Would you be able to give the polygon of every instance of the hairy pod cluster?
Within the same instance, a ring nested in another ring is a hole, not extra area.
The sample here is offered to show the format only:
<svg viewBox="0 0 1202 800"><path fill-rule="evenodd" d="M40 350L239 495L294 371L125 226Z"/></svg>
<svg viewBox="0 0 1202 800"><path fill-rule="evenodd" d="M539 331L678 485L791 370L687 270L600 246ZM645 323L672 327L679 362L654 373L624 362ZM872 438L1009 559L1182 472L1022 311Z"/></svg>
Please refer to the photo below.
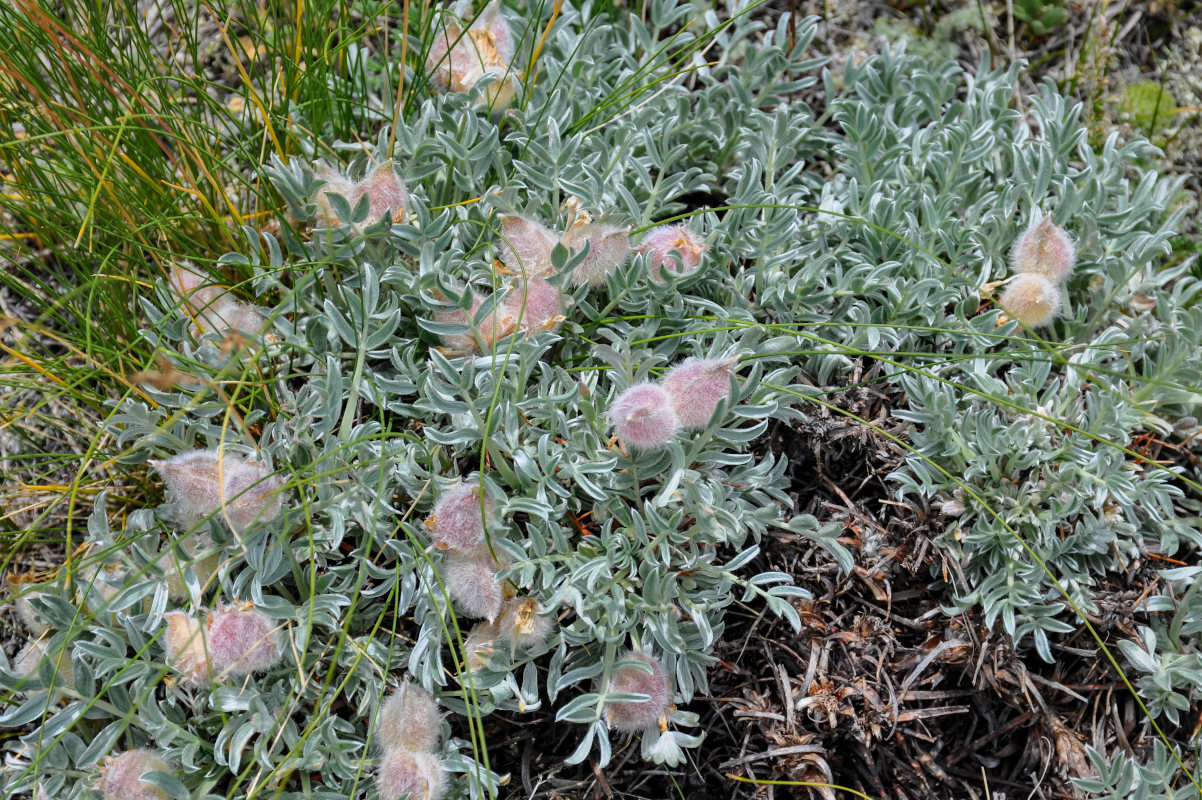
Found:
<svg viewBox="0 0 1202 800"><path fill-rule="evenodd" d="M206 276L179 264L173 266L169 281L170 287L180 299L185 309L192 318L194 334L198 336L207 332L220 333L229 330L253 333L260 333L268 326L267 320L254 307L242 302L221 287L210 283Z"/></svg>
<svg viewBox="0 0 1202 800"><path fill-rule="evenodd" d="M167 800L168 795L155 785L142 779L149 772L171 772L170 767L164 759L152 751L143 749L135 749L107 759L98 786L103 794L104 800Z"/></svg>
<svg viewBox="0 0 1202 800"><path fill-rule="evenodd" d="M389 160L380 163L360 181L355 182L323 162L315 169L315 177L325 182L324 186L316 192L314 200L319 218L325 225L331 227L342 223L329 198L335 194L344 198L353 209L365 196L368 200L368 215L364 225L371 225L386 217L392 222L400 222L403 218L409 196L403 182L396 173L394 161ZM355 229L361 231L364 226L356 224Z"/></svg>
<svg viewBox="0 0 1202 800"><path fill-rule="evenodd" d="M705 247L700 237L682 224L660 225L646 233L637 251L646 255L647 264L652 280L658 283L663 283L662 271L677 276L687 275L698 268Z"/></svg>
<svg viewBox="0 0 1202 800"><path fill-rule="evenodd" d="M1069 276L1075 263L1075 246L1070 236L1047 216L1032 223L1016 241L1012 251L1013 268L1017 273L998 300L1005 313L998 323L1014 318L1027 328L1039 328L1051 323L1060 315L1063 301L1061 285Z"/></svg>
<svg viewBox="0 0 1202 800"><path fill-rule="evenodd" d="M406 681L381 705L377 722L375 740L383 754L377 781L381 800L396 800L407 795L412 800L437 800L442 797L445 781L445 769L435 754L441 738L441 718L436 700L421 687Z"/></svg>
<svg viewBox="0 0 1202 800"><path fill-rule="evenodd" d="M1032 273L1041 275L1056 284L1064 282L1070 275L1075 262L1075 245L1066 231L1055 224L1049 215L1029 226L1016 241L1012 254L1014 270L1019 273Z"/></svg>
<svg viewBox="0 0 1202 800"><path fill-rule="evenodd" d="M1058 286L1042 274L1036 273L1021 273L1011 281L999 299L1000 304L1007 314L1029 328L1038 328L1053 322L1060 312L1062 304L1061 292Z"/></svg>
<svg viewBox="0 0 1202 800"><path fill-rule="evenodd" d="M672 440L682 427L671 397L665 389L657 384L644 382L629 387L614 400L608 412L608 420L618 438L627 446L646 451L662 448Z"/></svg>
<svg viewBox="0 0 1202 800"><path fill-rule="evenodd" d="M416 684L406 681L393 692L381 705L375 731L375 741L384 754L400 750L410 751L433 752L437 749L441 736L441 717L437 703L431 694Z"/></svg>
<svg viewBox="0 0 1202 800"><path fill-rule="evenodd" d="M720 402L731 398L731 379L736 361L732 359L712 359L690 358L667 371L660 383L643 382L629 387L614 400L608 412L608 420L618 438L627 446L645 451L663 448L682 430L703 429L709 424Z"/></svg>
<svg viewBox="0 0 1202 800"><path fill-rule="evenodd" d="M661 725L672 698L667 677L660 663L648 654L631 650L622 655L621 661L638 661L647 666L647 670L634 665L616 669L610 679L609 693L634 693L647 695L648 699L640 701L609 701L605 703L605 713L608 724L615 729L625 732L641 732Z"/></svg>
<svg viewBox="0 0 1202 800"><path fill-rule="evenodd" d="M687 430L702 429L708 425L719 403L731 398L731 379L734 360L689 358L667 371L660 384L670 397L682 427Z"/></svg>
<svg viewBox="0 0 1202 800"><path fill-rule="evenodd" d="M505 598L504 588L497 576L499 566L485 547L462 553L450 551L443 560L440 572L444 585L456 608L459 612L470 618L484 618L491 622L497 619Z"/></svg>
<svg viewBox="0 0 1202 800"><path fill-rule="evenodd" d="M426 62L436 86L444 91L465 92L487 77L493 81L478 104L490 110L502 110L510 104L520 85L521 74L512 67L515 45L511 30L501 13L499 0L493 0L466 31L455 24L447 24L435 34Z"/></svg>
<svg viewBox="0 0 1202 800"><path fill-rule="evenodd" d="M202 450L182 454L169 459L150 462L163 478L168 490L168 496L178 507L184 524L193 525L211 515L219 514L236 534L242 534L255 525L269 522L280 513L282 502L283 477L272 474L266 464L216 450Z"/></svg>
<svg viewBox="0 0 1202 800"><path fill-rule="evenodd" d="M482 497L479 485L466 481L462 481L450 487L440 495L434 506L432 514L426 521L437 548L465 552L475 550L484 539L486 522L493 513L494 503L485 493Z"/></svg>

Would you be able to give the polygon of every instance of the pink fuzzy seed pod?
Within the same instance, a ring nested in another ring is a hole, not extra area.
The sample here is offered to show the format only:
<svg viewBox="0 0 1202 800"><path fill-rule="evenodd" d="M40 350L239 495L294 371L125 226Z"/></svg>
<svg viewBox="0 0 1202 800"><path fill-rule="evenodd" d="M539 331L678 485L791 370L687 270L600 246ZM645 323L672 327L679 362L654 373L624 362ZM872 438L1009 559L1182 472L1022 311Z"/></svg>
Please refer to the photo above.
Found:
<svg viewBox="0 0 1202 800"><path fill-rule="evenodd" d="M475 336L469 330L465 333L441 335L443 344L442 353L452 356L459 356L471 354L478 348ZM470 318L474 317L483 302L468 288L467 292L470 299L470 312L460 308L449 311L435 312L434 317L435 321L445 323L460 323L468 326Z"/></svg>
<svg viewBox="0 0 1202 800"><path fill-rule="evenodd" d="M433 753L437 748L442 735L441 718L437 702L430 693L413 683L407 681L400 686L381 704L374 738L381 751L386 754L398 751L423 752Z"/></svg>
<svg viewBox="0 0 1202 800"><path fill-rule="evenodd" d="M1031 328L1039 328L1051 323L1060 314L1062 299L1058 286L1042 274L1034 273L1022 273L1013 279L999 299L999 303L1009 317L1017 320L1025 326Z"/></svg>
<svg viewBox="0 0 1202 800"><path fill-rule="evenodd" d="M720 401L731 399L731 376L732 360L689 358L669 370L661 381L661 385L671 398L674 407L683 428L689 430L703 429L709 424Z"/></svg>
<svg viewBox="0 0 1202 800"><path fill-rule="evenodd" d="M1031 224L1016 242L1012 254L1013 265L1016 272L1042 275L1053 283L1062 283L1071 273L1075 260L1075 245L1066 231L1054 224L1051 217L1047 216L1038 222Z"/></svg>
<svg viewBox="0 0 1202 800"><path fill-rule="evenodd" d="M483 541L485 534L485 523L493 512L494 504L486 493L482 503L479 485L468 482L459 482L442 493L434 506L432 515L426 522L437 547L462 552L472 551Z"/></svg>
<svg viewBox="0 0 1202 800"><path fill-rule="evenodd" d="M662 225L651 230L644 237L639 251L647 255L647 264L652 280L662 284L661 270L676 275L686 275L696 270L700 264L702 254L705 249L701 237L682 225Z"/></svg>
<svg viewBox="0 0 1202 800"><path fill-rule="evenodd" d="M381 163L366 177L355 186L353 207L364 194L369 198L368 224L374 223L387 215L391 222L402 222L405 207L409 197L404 185L396 173L393 162L389 160Z"/></svg>
<svg viewBox="0 0 1202 800"><path fill-rule="evenodd" d="M209 662L216 677L246 675L267 670L276 665L281 659L281 634L274 621L249 603L228 606L220 605L210 614L205 623Z"/></svg>
<svg viewBox="0 0 1202 800"><path fill-rule="evenodd" d="M528 277L548 275L553 269L551 253L559 238L553 232L539 222L524 216L507 214L500 215L502 240L499 247L502 262L512 274Z"/></svg>
<svg viewBox="0 0 1202 800"><path fill-rule="evenodd" d="M321 222L330 227L339 225L341 222L329 199L329 195L334 194L342 196L353 207L357 199L355 192L355 184L343 174L323 162L315 168L315 177L325 182L324 186L317 191L313 199Z"/></svg>
<svg viewBox="0 0 1202 800"><path fill-rule="evenodd" d="M527 334L556 329L564 319L562 312L563 301L558 288L539 277L535 277L523 283L519 283L511 287L501 307L508 325Z"/></svg>
<svg viewBox="0 0 1202 800"><path fill-rule="evenodd" d="M494 111L507 107L515 95L520 83L520 74L510 66L514 51L513 37L509 27L500 12L499 3L493 2L462 36L459 26L451 24L436 32L426 62L436 87L455 92L466 92L487 75L495 80L478 103Z"/></svg>
<svg viewBox="0 0 1202 800"><path fill-rule="evenodd" d="M458 611L468 617L486 619L491 622L496 620L504 599L504 590L497 576L498 566L486 550L468 553L449 552L442 562L441 576L446 589Z"/></svg>
<svg viewBox="0 0 1202 800"><path fill-rule="evenodd" d="M219 450L201 450L181 454L165 460L151 461L150 465L159 473L167 487L168 498L178 506L183 523L191 525L221 508L222 498L220 468L222 456Z"/></svg>
<svg viewBox="0 0 1202 800"><path fill-rule="evenodd" d="M613 427L616 435L625 445L641 450L654 450L662 448L676 436L681 424L673 405L671 396L659 385L645 382L631 386L615 399L608 412L608 421Z"/></svg>
<svg viewBox="0 0 1202 800"><path fill-rule="evenodd" d="M217 332L228 330L256 333L262 332L269 323L258 310L252 306L244 303L227 294L217 300L203 320L208 329Z"/></svg>
<svg viewBox="0 0 1202 800"><path fill-rule="evenodd" d="M407 796L409 800L439 800L443 796L445 780L443 766L440 760L428 753L399 750L388 754L382 760L377 780L377 784L381 800L398 800Z"/></svg>
<svg viewBox="0 0 1202 800"><path fill-rule="evenodd" d="M208 680L209 668L204 639L200 622L192 615L178 611L164 614L167 625L163 638L166 662L179 673L183 682L198 683Z"/></svg>
<svg viewBox="0 0 1202 800"><path fill-rule="evenodd" d="M224 510L223 516L233 532L240 535L245 533L255 526L265 524L276 518L281 510L284 481L282 476L273 474L266 464L256 461L242 461L234 457L226 457L223 466L224 477L222 495Z"/></svg>
<svg viewBox="0 0 1202 800"><path fill-rule="evenodd" d="M499 633L507 638L514 649L528 650L541 646L557 627L554 620L540 613L544 607L534 599L514 597L505 603L496 624Z"/></svg>
<svg viewBox="0 0 1202 800"><path fill-rule="evenodd" d="M564 237L563 244L571 250L581 250L587 240L590 249L582 262L575 267L572 274L572 282L578 285L584 283L594 286L604 283L607 276L622 266L630 255L628 229L600 223L586 222L573 226Z"/></svg>
<svg viewBox="0 0 1202 800"><path fill-rule="evenodd" d="M166 800L167 796L164 792L152 783L142 780L142 776L150 772L170 772L170 766L159 756L150 750L138 749L126 751L119 756L107 758L98 787L103 793L104 800Z"/></svg>
<svg viewBox="0 0 1202 800"><path fill-rule="evenodd" d="M622 667L613 673L609 687L611 693L635 693L648 695L648 699L643 701L617 702L605 702L605 712L608 724L615 729L625 732L641 732L660 725L672 699L667 677L660 663L645 653L629 651L622 656L622 661L639 661L649 666L650 672L635 666Z"/></svg>

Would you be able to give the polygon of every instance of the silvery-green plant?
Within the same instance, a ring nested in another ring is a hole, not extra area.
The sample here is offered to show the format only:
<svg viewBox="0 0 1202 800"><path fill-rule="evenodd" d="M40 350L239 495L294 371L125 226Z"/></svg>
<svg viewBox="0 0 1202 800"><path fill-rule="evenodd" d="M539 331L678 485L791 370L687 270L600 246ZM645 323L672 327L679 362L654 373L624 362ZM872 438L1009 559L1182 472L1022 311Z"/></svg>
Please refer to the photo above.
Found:
<svg viewBox="0 0 1202 800"><path fill-rule="evenodd" d="M130 471L207 451L261 467L239 497L266 499L274 511L229 524L230 496L197 508L177 486L113 524L105 494L97 496L82 563L29 601L59 649L71 644L72 678L12 706L0 723L25 727L0 789L88 798L105 755L153 743L173 772L153 771L154 785L171 796L340 798L425 792L480 798L500 791L479 732L482 715L554 707L556 719L580 726L575 764L638 736L647 759L674 766L701 740L686 704L702 692L728 606L753 599L800 629L795 601L809 597L783 572L749 573L764 532L779 526L821 542L845 570L852 564L834 526L793 514L784 458L752 447L772 421L797 422L864 357L884 365L883 379L905 392L911 458L893 476L900 495L965 497L941 544L964 578L947 589L950 608L977 613L1050 661L1052 636L1072 630L1099 577L1149 547L1166 556L1200 538L1178 511L1182 470L1140 461L1131 437L1144 428L1165 434L1198 404L1199 288L1183 264L1159 268L1175 221L1174 185L1136 167L1150 149L1139 141L1090 149L1076 109L1047 84L1020 115L1013 100L1020 67L962 69L887 52L831 73L811 53L815 21L769 26L738 1L719 12L669 0L648 4L646 19L565 4L537 57L540 79L517 82L512 63L487 64L478 51L490 38L462 12L438 26L445 57L468 31L481 73L422 101L370 145L302 139L306 152L262 168L291 215L276 234L245 228L245 245L217 265L268 312L269 328L193 331L189 300L166 280L142 306L145 340L194 386L142 385L116 406L107 424ZM1006 275L1006 254L1034 214L1054 215L1077 242L1078 269L1063 285L1064 314L1036 335L979 303L981 287ZM679 363L720 365L684 431L666 388L668 434L651 447L622 446L622 397L666 378ZM375 757L371 725L392 684L412 680L448 710L451 736L432 737L434 752L401 749ZM236 602L261 615L238 682L199 675L196 631ZM1169 689L1148 699L1154 715L1196 700L1199 683L1169 659L1159 635L1123 654ZM495 323L522 285L535 276L552 288L562 322L528 328ZM466 556L423 521L468 480L478 507ZM510 19L515 59L532 53L536 21L490 6ZM380 171L404 195L402 212L359 191ZM605 221L603 235L564 245L582 207ZM1193 655L1200 612L1191 606L1170 646ZM445 65L414 37L408 79ZM459 583L448 557L488 567ZM689 226L665 247L657 232L687 216ZM821 83L825 109L811 109L798 94ZM588 269L619 232L619 256ZM186 593L172 589L162 566L168 554ZM649 710L637 723L610 725L625 711ZM471 632L455 608L488 620ZM1149 599L1156 612L1177 608L1169 595ZM0 670L4 690L20 683Z"/></svg>

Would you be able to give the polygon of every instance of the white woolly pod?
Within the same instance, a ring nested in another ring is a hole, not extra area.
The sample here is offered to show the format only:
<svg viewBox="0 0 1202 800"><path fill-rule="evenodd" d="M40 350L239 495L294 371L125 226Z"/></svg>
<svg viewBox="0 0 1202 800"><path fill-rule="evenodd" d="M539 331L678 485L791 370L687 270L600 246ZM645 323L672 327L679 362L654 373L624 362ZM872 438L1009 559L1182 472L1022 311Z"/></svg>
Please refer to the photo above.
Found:
<svg viewBox="0 0 1202 800"><path fill-rule="evenodd" d="M374 734L375 742L384 754L397 751L428 752L433 753L438 747L442 732L442 721L437 702L431 694L415 683L406 680L381 704Z"/></svg>
<svg viewBox="0 0 1202 800"><path fill-rule="evenodd" d="M181 676L181 680L191 683L199 683L208 679L210 673L202 626L196 617L184 612L177 611L164 614L166 626L162 639L167 663Z"/></svg>
<svg viewBox="0 0 1202 800"><path fill-rule="evenodd" d="M465 616L495 621L500 612L504 597L504 589L497 576L499 567L485 547L466 553L448 552L441 565L440 571L443 582L457 610Z"/></svg>
<svg viewBox="0 0 1202 800"><path fill-rule="evenodd" d="M219 604L205 621L205 638L209 662L214 677L239 676L267 670L276 665L282 658L281 631L276 622L250 603L231 605Z"/></svg>
<svg viewBox="0 0 1202 800"><path fill-rule="evenodd" d="M604 710L608 724L615 729L626 732L639 732L661 725L672 698L668 680L661 664L648 654L631 650L622 655L621 661L637 661L646 666L626 666L613 671L608 689L612 693L629 693L646 695L648 699L639 701L606 701Z"/></svg>

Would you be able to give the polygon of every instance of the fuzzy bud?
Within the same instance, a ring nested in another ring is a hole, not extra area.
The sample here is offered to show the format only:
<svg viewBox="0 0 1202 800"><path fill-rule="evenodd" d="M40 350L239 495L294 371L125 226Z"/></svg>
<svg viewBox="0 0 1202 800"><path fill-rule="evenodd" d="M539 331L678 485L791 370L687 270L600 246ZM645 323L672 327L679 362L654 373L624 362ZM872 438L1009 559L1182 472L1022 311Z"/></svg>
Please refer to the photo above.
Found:
<svg viewBox="0 0 1202 800"><path fill-rule="evenodd" d="M194 324L193 333L198 336L207 332L221 333L226 330L246 331L257 334L267 327L267 320L253 307L240 301L222 287L209 283L207 276L183 266L174 265L169 280L170 287L184 302L185 309L193 319Z"/></svg>
<svg viewBox="0 0 1202 800"><path fill-rule="evenodd" d="M686 275L696 270L700 263L702 254L705 248L701 238L695 233L682 225L662 225L647 232L638 251L646 254L648 269L653 280L658 283L662 283L661 270L677 276Z"/></svg>
<svg viewBox="0 0 1202 800"><path fill-rule="evenodd" d="M375 732L375 740L384 754L398 751L433 752L437 749L442 733L438 704L431 694L418 685L406 681L393 692L381 705Z"/></svg>
<svg viewBox="0 0 1202 800"><path fill-rule="evenodd" d="M493 110L503 109L510 104L519 86L521 75L510 66L514 53L514 43L511 30L501 13L499 2L492 2L479 16L471 27L464 33L457 25L448 25L436 33L427 57L427 68L431 71L435 85L444 90L463 92L470 90L477 82L488 76L493 82L479 103Z"/></svg>
<svg viewBox="0 0 1202 800"><path fill-rule="evenodd" d="M249 603L230 606L220 605L210 614L205 623L208 655L215 676L239 676L264 671L276 665L281 660L281 634L274 621Z"/></svg>
<svg viewBox="0 0 1202 800"><path fill-rule="evenodd" d="M443 796L445 780L443 766L440 760L428 753L399 750L386 755L381 764L377 782L381 800L398 800L407 796L409 800L439 800Z"/></svg>
<svg viewBox="0 0 1202 800"><path fill-rule="evenodd" d="M638 661L650 667L648 671L632 665L615 670L611 678L609 693L635 693L648 695L648 699L643 701L617 702L605 702L605 711L608 724L615 729L625 732L637 732L656 727L664 716L672 698L666 675L660 663L645 653L629 651L622 656L622 661Z"/></svg>
<svg viewBox="0 0 1202 800"><path fill-rule="evenodd" d="M1000 305L1009 316L1030 328L1039 328L1052 322L1060 314L1062 299L1058 286L1042 274L1034 273L1022 273L1014 278L999 299Z"/></svg>
<svg viewBox="0 0 1202 800"><path fill-rule="evenodd" d="M732 360L689 358L669 370L661 381L661 385L671 398L675 410L683 428L690 430L703 429L709 424L719 402L731 399L731 369L734 364Z"/></svg>
<svg viewBox="0 0 1202 800"><path fill-rule="evenodd" d="M564 245L573 250L581 250L587 241L590 250L582 262L576 266L572 273L572 282L578 285L584 283L594 286L604 283L606 276L614 272L625 263L630 254L628 229L605 224L585 221L572 226L563 238Z"/></svg>
<svg viewBox="0 0 1202 800"><path fill-rule="evenodd" d="M491 622L496 620L504 600L504 590L497 576L498 566L486 549L468 553L449 552L442 562L441 576L447 591L459 612L471 618L484 618Z"/></svg>
<svg viewBox="0 0 1202 800"><path fill-rule="evenodd" d="M523 277L545 276L553 270L551 253L559 238L550 230L538 222L523 215L500 215L502 241L500 246L502 262L511 273Z"/></svg>
<svg viewBox="0 0 1202 800"><path fill-rule="evenodd" d="M256 525L265 524L277 517L281 509L284 477L274 474L266 464L256 461L243 461L234 457L226 457L224 467L224 479L221 499L224 507L224 518L235 533L242 535Z"/></svg>
<svg viewBox="0 0 1202 800"><path fill-rule="evenodd" d="M207 680L209 676L208 660L201 625L195 617L184 612L169 612L163 616L167 624L163 639L167 663L179 673L184 681L198 683Z"/></svg>
<svg viewBox="0 0 1202 800"><path fill-rule="evenodd" d="M514 649L528 650L541 646L555 629L556 625L553 619L541 614L543 607L534 599L514 597L505 603L496 624L498 632L507 638Z"/></svg>
<svg viewBox="0 0 1202 800"><path fill-rule="evenodd" d="M675 437L680 428L680 421L674 408L671 396L659 385L645 382L631 386L615 399L608 412L608 421L614 428L615 434L625 445L642 450L655 450L663 447Z"/></svg>
<svg viewBox="0 0 1202 800"><path fill-rule="evenodd" d="M1061 283L1071 274L1075 259L1075 245L1065 230L1054 224L1049 215L1029 226L1016 242L1012 254L1013 265L1016 272L1042 275L1055 284Z"/></svg>
<svg viewBox="0 0 1202 800"><path fill-rule="evenodd" d="M141 778L148 772L171 772L170 767L160 756L149 750L139 749L126 751L119 756L107 759L99 785L105 800L166 800L167 795L155 785Z"/></svg>
<svg viewBox="0 0 1202 800"><path fill-rule="evenodd" d="M485 494L482 501L479 486L468 482L459 482L442 493L434 506L432 516L425 522L439 548L464 552L473 550L483 541L485 533L485 521L491 516L494 507L491 499Z"/></svg>

